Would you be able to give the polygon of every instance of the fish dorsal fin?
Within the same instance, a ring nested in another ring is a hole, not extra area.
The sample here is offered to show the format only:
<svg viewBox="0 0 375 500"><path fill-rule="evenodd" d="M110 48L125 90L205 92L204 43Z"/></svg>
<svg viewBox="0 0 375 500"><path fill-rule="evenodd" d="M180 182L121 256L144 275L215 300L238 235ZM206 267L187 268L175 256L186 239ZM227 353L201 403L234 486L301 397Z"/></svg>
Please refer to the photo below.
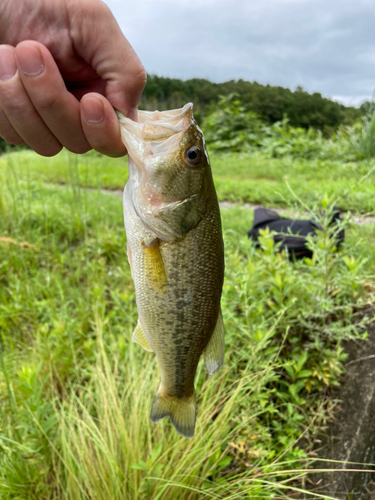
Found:
<svg viewBox="0 0 375 500"><path fill-rule="evenodd" d="M142 326L138 318L138 322L133 334L132 338L133 342L137 343L145 349L146 351L153 352L153 350L150 346L147 340Z"/></svg>
<svg viewBox="0 0 375 500"><path fill-rule="evenodd" d="M204 351L204 358L207 371L211 375L215 374L221 367L223 365L225 345L224 344L224 327L221 310L220 309L214 332L211 337L209 342Z"/></svg>

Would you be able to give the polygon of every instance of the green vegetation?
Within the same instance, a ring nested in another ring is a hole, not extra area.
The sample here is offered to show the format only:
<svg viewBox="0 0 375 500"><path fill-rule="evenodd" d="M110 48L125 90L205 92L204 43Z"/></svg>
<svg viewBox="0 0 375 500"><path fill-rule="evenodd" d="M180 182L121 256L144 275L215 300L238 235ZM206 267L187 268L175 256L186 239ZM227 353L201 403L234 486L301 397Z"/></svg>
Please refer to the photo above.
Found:
<svg viewBox="0 0 375 500"><path fill-rule="evenodd" d="M307 129L311 128L321 131L324 135L329 136L341 125L351 125L371 108L372 103L366 102L358 109L340 104L327 98L323 98L320 93L309 94L301 87L297 87L295 91L285 88L240 80L221 83L214 83L204 79L181 80L148 75L148 80L141 98L140 109L161 110L178 108L183 106L186 102L194 102L196 119L200 123L216 109L218 97L236 93L249 110L261 118L264 123L271 124L281 121L286 115L292 126ZM0 152L5 152L10 145L0 137Z"/></svg>
<svg viewBox="0 0 375 500"><path fill-rule="evenodd" d="M149 420L150 407L159 382L155 357L130 341L137 318L134 290L127 261L121 198L101 190L122 189L127 179L127 159L109 159L92 152L79 157L65 151L47 160L28 150L12 151L0 157L0 402L2 417L0 428L0 498L6 500L163 499L298 498L310 461L310 451L316 435L324 427L335 402L328 397L344 370L343 341L366 337L365 324L371 319L358 313L373 300L373 270L375 263L375 225L354 226L343 220L347 241L337 253L328 220L333 203L360 214L374 212L375 113L370 104L356 124L339 128L328 140L318 131L293 127L286 118L267 126L249 106L243 105L235 94L223 99L202 123L210 154L219 200L259 203L317 213L323 229L310 243L315 257L294 263L274 247L271 234L262 234L260 251L245 236L252 223L252 212L240 205L222 209L226 254L226 272L222 303L226 332L226 365L215 377L208 377L202 363L197 372L198 414L197 436L191 441L179 437L166 420L154 426Z"/></svg>
<svg viewBox="0 0 375 500"><path fill-rule="evenodd" d="M261 117L263 121L270 124L281 121L286 114L291 124L296 127L319 129L328 136L341 124L351 124L360 116L361 111L352 107L348 107L326 98L322 97L320 93L310 94L298 86L295 91L281 87L260 84L241 80L222 83L213 83L204 79L191 79L186 81L149 75L148 80L141 99L141 106L145 109L171 109L180 107L190 101L195 103L196 117L200 122L214 110L219 96L237 93L244 104L252 111Z"/></svg>
<svg viewBox="0 0 375 500"><path fill-rule="evenodd" d="M375 185L373 181L375 173L375 115L373 105L368 107L363 117L350 127L342 127L329 139L323 137L320 132L292 127L286 118L272 125L266 125L250 110L239 101L236 95L231 95L226 98L221 98L214 112L205 119L202 125L208 146L219 199L237 202L260 203L273 206L291 206L295 201L295 195L310 206L326 194L336 202L342 210L348 210L372 214L374 207ZM127 179L127 158L115 159L103 158L94 152L78 157L63 151L56 158L48 159L39 157L28 150L20 150L0 159L0 167L11 161L16 174L33 180L64 184L76 181L75 176L79 174L79 181L82 186L91 188L122 189Z"/></svg>
<svg viewBox="0 0 375 500"><path fill-rule="evenodd" d="M349 134L353 148L359 158L375 158L375 109L374 105L369 112L363 116L362 120L355 127L354 125L352 134Z"/></svg>
<svg viewBox="0 0 375 500"><path fill-rule="evenodd" d="M122 219L121 198L95 190L83 190L81 186L121 188L127 177L126 160L109 160L92 153L79 158L65 153L48 160L26 151L3 156L0 165L0 401L2 416L0 431L0 499L137 499L288 498L302 488L300 480L309 462L309 448L317 431L323 427L334 402L324 398L343 370L342 340L364 336L364 320L356 316L356 311L371 300L370 273L374 260L374 229L351 228L342 252L336 253L327 222L331 205L325 197L319 206L329 212L321 221L324 229L312 244L314 259L294 263L276 252L269 233L262 236L263 251L256 250L245 235L251 224L251 212L239 206L223 210L226 248L226 276L223 299L227 351L225 367L214 377L208 377L202 364L197 373L198 423L196 438L188 441L178 436L166 420L154 426L149 420L150 407L159 382L155 358L130 341L137 316L133 286L126 255L126 242ZM215 178L222 196L228 178L234 178L233 197L249 171L248 163L251 158L253 180L272 172L280 188L287 164L308 177L296 159L271 159L265 155L222 156L214 155ZM284 185L288 197L282 202L292 207L296 200ZM302 434L309 444L302 450L297 443ZM43 183L60 182L64 187Z"/></svg>

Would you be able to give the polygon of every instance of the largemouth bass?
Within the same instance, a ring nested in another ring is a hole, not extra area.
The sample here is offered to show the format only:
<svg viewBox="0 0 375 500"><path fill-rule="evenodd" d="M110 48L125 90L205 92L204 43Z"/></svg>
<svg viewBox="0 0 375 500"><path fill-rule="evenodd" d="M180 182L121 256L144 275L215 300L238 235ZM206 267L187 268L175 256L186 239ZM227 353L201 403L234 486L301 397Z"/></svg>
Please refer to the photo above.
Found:
<svg viewBox="0 0 375 500"><path fill-rule="evenodd" d="M140 111L138 123L118 114L123 141L129 154L129 178L124 191L124 212L128 257L135 288L139 319L132 339L148 351L155 351L161 376L161 383L152 406L150 418L155 423L167 416L178 433L189 438L194 435L196 412L194 378L200 357L203 352L207 371L211 376L223 365L224 351L224 330L220 306L224 269L224 254L219 207L203 135L193 117L191 103L181 109L159 112Z"/></svg>

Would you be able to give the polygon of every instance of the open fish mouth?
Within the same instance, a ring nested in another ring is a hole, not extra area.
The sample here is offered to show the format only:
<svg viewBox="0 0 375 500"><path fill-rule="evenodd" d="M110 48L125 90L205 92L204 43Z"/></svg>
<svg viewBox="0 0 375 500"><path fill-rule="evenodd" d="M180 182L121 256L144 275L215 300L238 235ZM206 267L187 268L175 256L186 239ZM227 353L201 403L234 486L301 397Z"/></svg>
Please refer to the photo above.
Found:
<svg viewBox="0 0 375 500"><path fill-rule="evenodd" d="M172 126L178 126L179 121L188 115L191 120L191 114L193 107L193 103L188 103L181 108L172 110L161 111L155 110L157 111L138 111L139 116L138 123L144 123L149 121L156 122L154 121L163 122Z"/></svg>
<svg viewBox="0 0 375 500"><path fill-rule="evenodd" d="M170 152L176 151L180 142L182 136L191 124L193 119L192 111L193 107L193 103L187 103L183 108L165 111L138 111L138 122L135 122L118 112L117 113L121 127L122 138L127 147L129 156L132 158L138 167L142 167L150 155L161 155Z"/></svg>

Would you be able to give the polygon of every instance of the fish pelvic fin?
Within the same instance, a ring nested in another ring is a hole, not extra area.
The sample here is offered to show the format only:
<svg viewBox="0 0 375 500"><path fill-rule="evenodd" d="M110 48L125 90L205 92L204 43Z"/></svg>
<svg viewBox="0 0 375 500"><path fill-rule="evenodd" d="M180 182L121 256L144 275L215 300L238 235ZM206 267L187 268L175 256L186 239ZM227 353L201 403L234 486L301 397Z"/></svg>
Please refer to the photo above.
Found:
<svg viewBox="0 0 375 500"><path fill-rule="evenodd" d="M186 438L191 438L194 436L196 416L196 401L195 392L190 398L180 399L163 394L162 388L160 387L154 399L151 411L150 418L153 423L155 423L168 416L177 433Z"/></svg>
<svg viewBox="0 0 375 500"><path fill-rule="evenodd" d="M225 343L224 342L224 327L221 309L220 309L216 325L213 333L211 337L209 342L204 351L204 358L207 371L209 375L213 375L220 369L223 364L224 360Z"/></svg>
<svg viewBox="0 0 375 500"><path fill-rule="evenodd" d="M137 343L145 349L146 351L153 352L153 350L150 346L145 335L144 331L139 319L138 318L138 322L133 334L132 338L133 342Z"/></svg>

